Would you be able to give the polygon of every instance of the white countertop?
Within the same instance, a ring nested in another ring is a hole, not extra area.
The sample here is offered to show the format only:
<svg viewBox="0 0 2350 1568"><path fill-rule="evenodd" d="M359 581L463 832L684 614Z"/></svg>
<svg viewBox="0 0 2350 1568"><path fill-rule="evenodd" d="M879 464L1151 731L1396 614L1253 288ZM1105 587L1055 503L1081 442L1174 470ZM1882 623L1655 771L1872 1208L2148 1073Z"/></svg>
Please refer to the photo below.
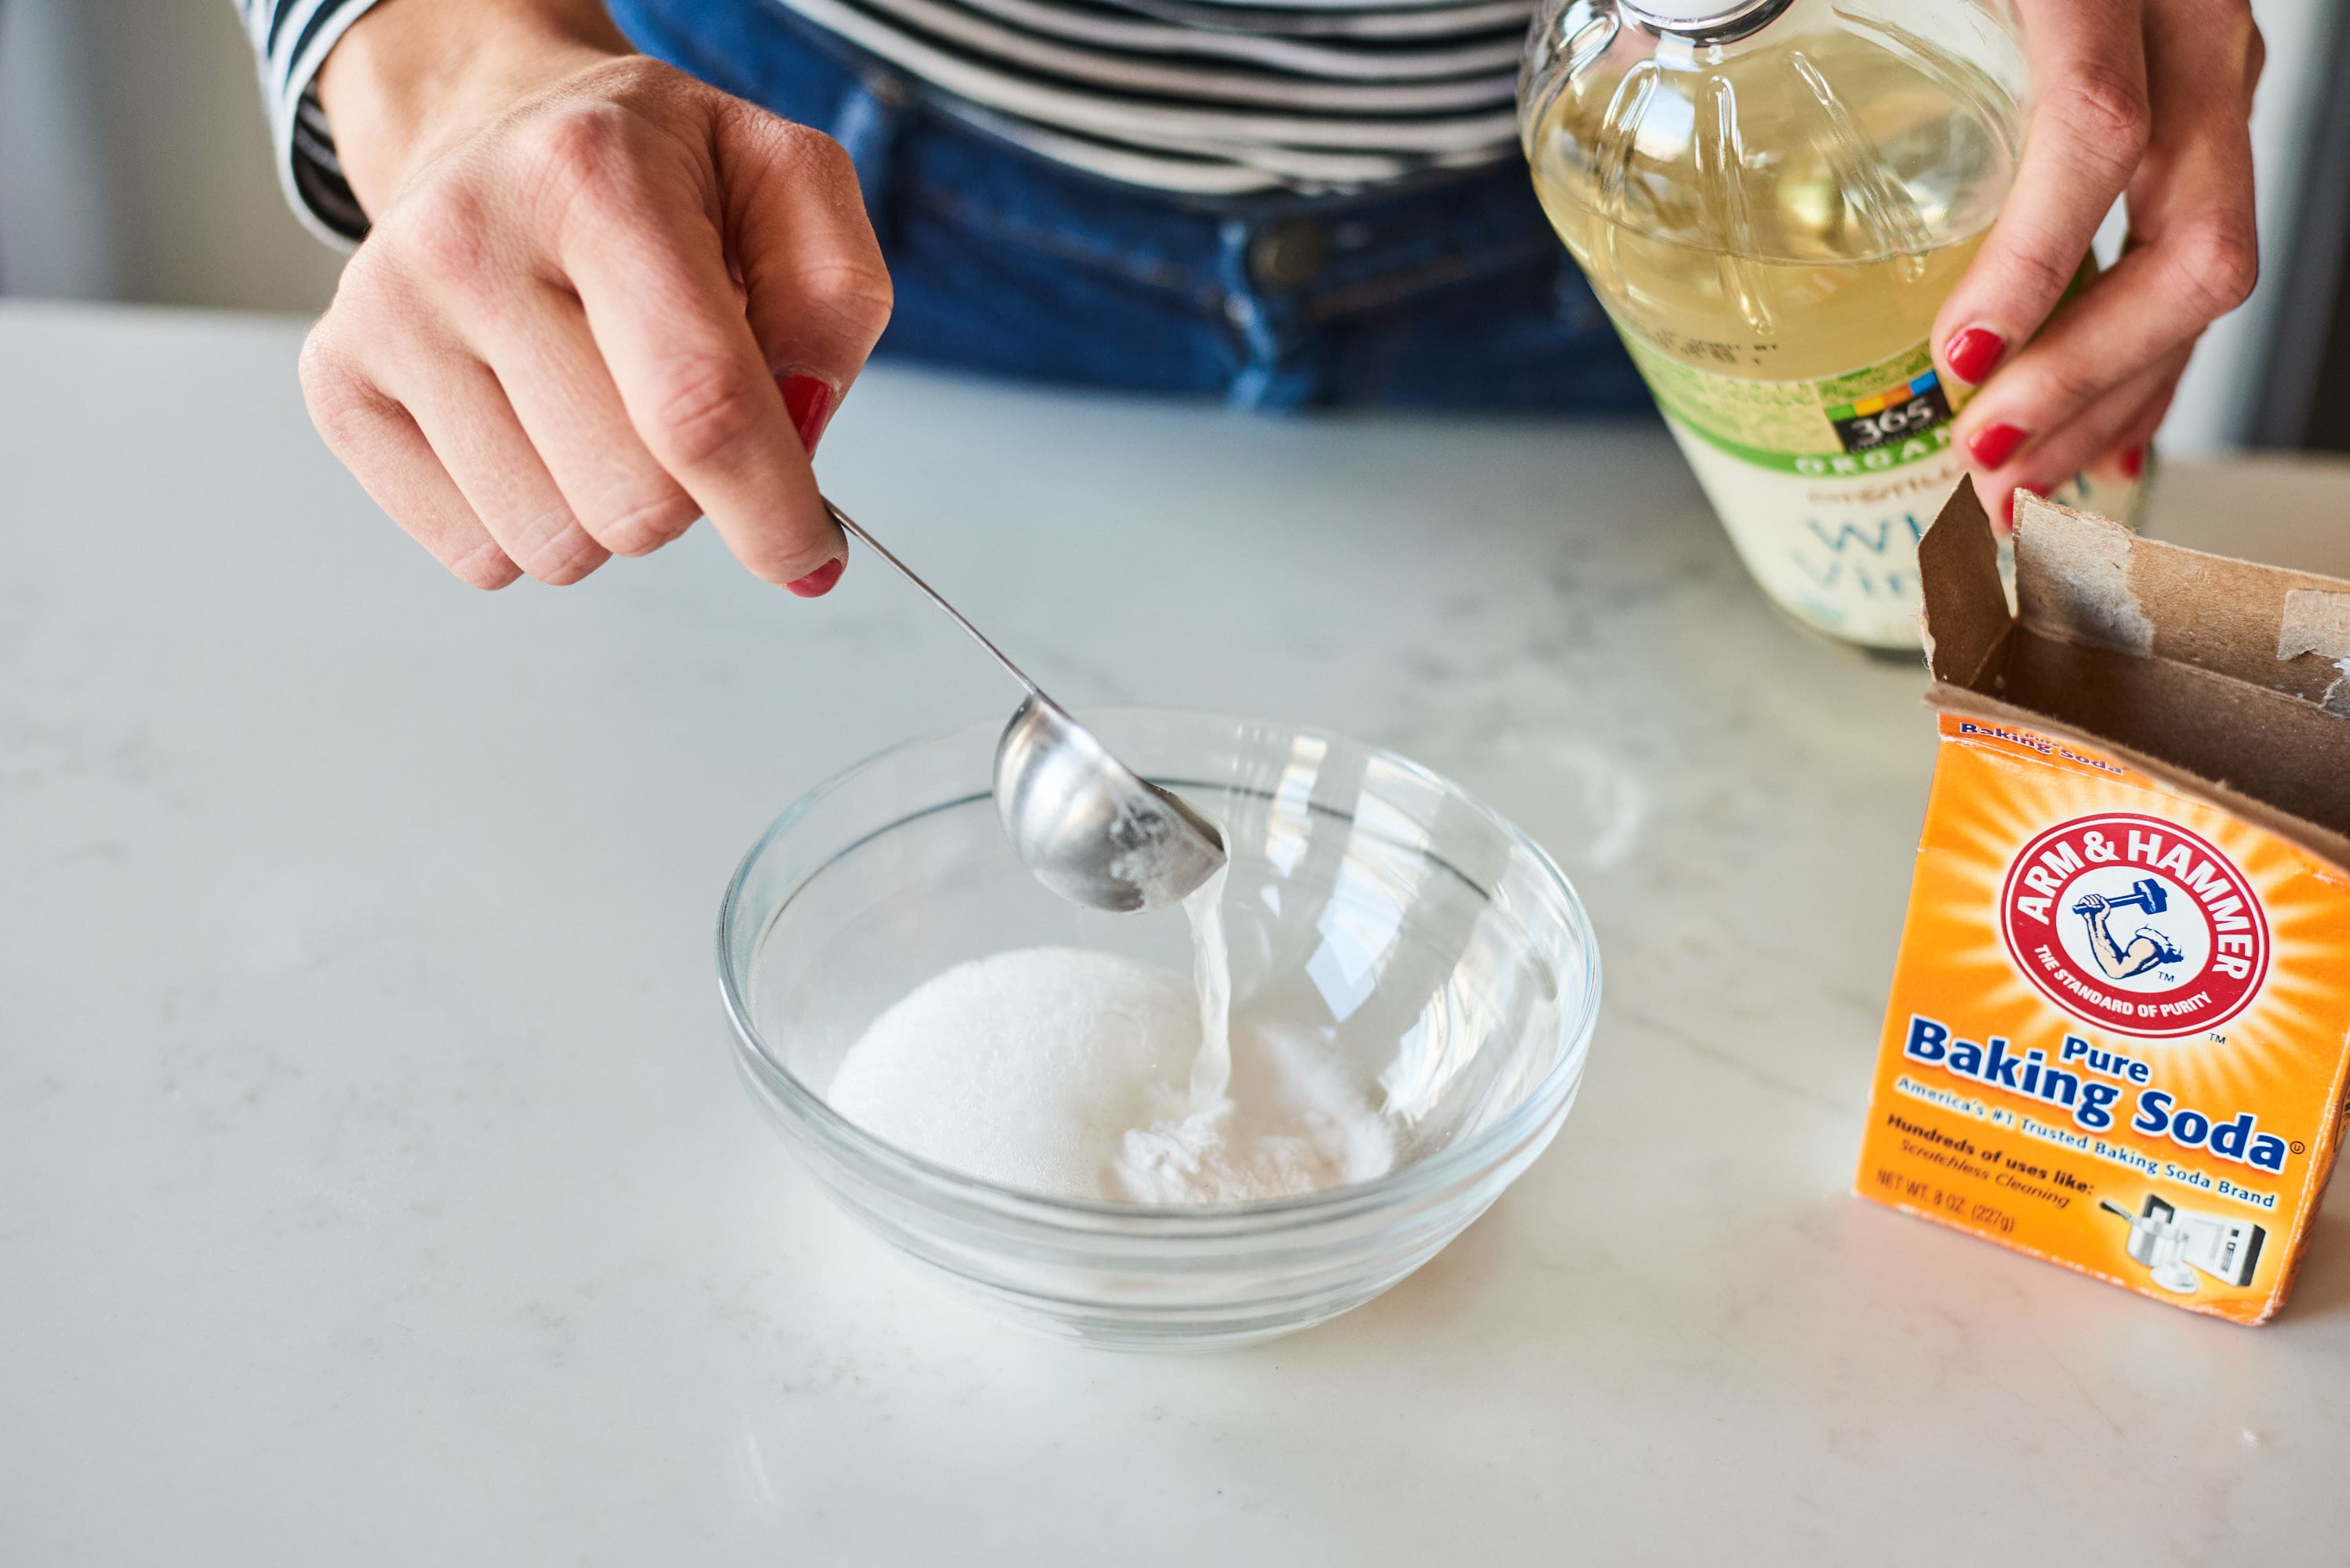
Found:
<svg viewBox="0 0 2350 1568"><path fill-rule="evenodd" d="M1904 1563L2339 1563L2350 1522L2350 1214L2327 1214L2286 1314L2253 1330L2177 1312L1846 1196L1934 742L1916 672L1814 642L1763 607L1662 434L1648 427L1482 420L1253 421L1195 407L871 373L827 441L827 484L1070 701L1138 701L1314 722L1399 749L1481 792L1552 848L1588 901L1607 966L1607 999L1580 1102L1554 1147L1478 1226L1390 1295L1307 1334L1221 1356L1138 1359L1031 1338L967 1303L829 1209L738 1087L712 974L712 918L738 853L804 786L892 740L1007 712L1011 691L907 587L867 561L825 602L792 601L736 570L707 534L567 589L463 590L375 511L309 432L292 373L299 327L262 318L0 309L0 1561L12 1564ZM2343 570L2350 470L2255 464L2227 510L2263 531L2247 551ZM2179 471L2165 496L2175 515L2231 475Z"/></svg>

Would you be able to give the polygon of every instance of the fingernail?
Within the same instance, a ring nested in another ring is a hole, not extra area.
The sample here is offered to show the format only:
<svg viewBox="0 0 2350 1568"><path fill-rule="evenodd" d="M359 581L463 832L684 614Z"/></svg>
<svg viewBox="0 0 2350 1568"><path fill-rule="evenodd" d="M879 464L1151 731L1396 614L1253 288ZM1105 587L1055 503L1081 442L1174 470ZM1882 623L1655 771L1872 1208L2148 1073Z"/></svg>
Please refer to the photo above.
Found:
<svg viewBox="0 0 2350 1568"><path fill-rule="evenodd" d="M845 569L845 559L836 558L827 562L813 572L785 585L788 591L799 597L811 598L820 597L830 591L837 583Z"/></svg>
<svg viewBox="0 0 2350 1568"><path fill-rule="evenodd" d="M1969 327L1953 335L1945 346L1945 358L1952 374L1970 385L1979 385L1987 379L2004 355L2005 344L2001 336L1986 327Z"/></svg>
<svg viewBox="0 0 2350 1568"><path fill-rule="evenodd" d="M782 378L779 384L789 415L805 450L812 456L823 432L834 399L834 390L828 383L815 375L794 373Z"/></svg>
<svg viewBox="0 0 2350 1568"><path fill-rule="evenodd" d="M2142 442L2130 447L2121 457L2119 466L2126 478L2134 481L2141 476L2145 467L2147 452L2147 444Z"/></svg>
<svg viewBox="0 0 2350 1568"><path fill-rule="evenodd" d="M2033 485L2018 485L2007 492L2002 499L2001 509L2002 535L2012 533L2014 525L2014 510L2017 493L2029 493L2036 497L2044 497L2045 492Z"/></svg>
<svg viewBox="0 0 2350 1568"><path fill-rule="evenodd" d="M1982 427L1968 439L1967 446L1970 458L1976 466L1985 470L1995 470L2010 459L2028 438L2028 432L2020 427L2007 421L1998 421Z"/></svg>

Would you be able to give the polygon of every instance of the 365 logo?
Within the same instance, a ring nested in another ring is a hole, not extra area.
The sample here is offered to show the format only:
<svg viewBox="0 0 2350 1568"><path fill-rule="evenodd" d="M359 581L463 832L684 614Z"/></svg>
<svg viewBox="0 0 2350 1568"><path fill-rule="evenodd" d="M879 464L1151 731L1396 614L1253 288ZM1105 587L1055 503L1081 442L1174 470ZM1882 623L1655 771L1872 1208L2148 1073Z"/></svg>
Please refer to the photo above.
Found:
<svg viewBox="0 0 2350 1568"><path fill-rule="evenodd" d="M2174 1037L2210 1030L2243 1010L2257 994L2270 962L2270 936L2264 912L2241 871L2210 842L2164 819L2133 814L2108 814L2061 822L2031 839L2012 862L2000 894L2000 922L2007 951L2034 986L2074 1016L2117 1032L2145 1037Z"/></svg>

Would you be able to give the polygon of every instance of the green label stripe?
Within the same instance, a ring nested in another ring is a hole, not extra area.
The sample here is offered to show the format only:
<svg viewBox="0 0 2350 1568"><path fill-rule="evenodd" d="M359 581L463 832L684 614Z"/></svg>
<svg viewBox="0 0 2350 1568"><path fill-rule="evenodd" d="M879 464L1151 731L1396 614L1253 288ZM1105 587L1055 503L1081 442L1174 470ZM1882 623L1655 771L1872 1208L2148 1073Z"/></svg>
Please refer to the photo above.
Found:
<svg viewBox="0 0 2350 1568"><path fill-rule="evenodd" d="M1680 418L1677 410L1668 407L1663 410L1676 424L1721 451L1754 466L1807 477L1851 477L1887 472L1939 455L1950 446L1950 430L1945 422L1918 435L1864 452L1789 453L1740 443L1703 426Z"/></svg>
<svg viewBox="0 0 2350 1568"><path fill-rule="evenodd" d="M1938 384L1937 373L1930 369L1859 401L1827 409L1825 415L1833 423L1865 415L1875 414L1890 405L1929 391Z"/></svg>
<svg viewBox="0 0 2350 1568"><path fill-rule="evenodd" d="M1856 476L1887 472L1937 457L1948 449L1950 438L1947 421L1866 451L1846 452L1835 421L1873 412L1901 394L1925 392L1937 385L1929 349L1923 341L1896 357L1831 378L1798 382L1752 381L1704 370L1663 354L1627 331L1618 331L1662 410L1692 434L1742 462L1777 472L1811 477Z"/></svg>

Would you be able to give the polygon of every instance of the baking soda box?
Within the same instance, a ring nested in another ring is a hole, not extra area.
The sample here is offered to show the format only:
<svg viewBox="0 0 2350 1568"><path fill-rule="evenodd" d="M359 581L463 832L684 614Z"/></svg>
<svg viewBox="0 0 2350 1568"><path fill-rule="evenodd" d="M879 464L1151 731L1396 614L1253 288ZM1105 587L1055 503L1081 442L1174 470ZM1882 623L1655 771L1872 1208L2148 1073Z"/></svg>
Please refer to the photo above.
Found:
<svg viewBox="0 0 2350 1568"><path fill-rule="evenodd" d="M2192 1310L2254 1324L2282 1305L2345 1126L2350 1010L2350 582L2250 565L2141 539L2115 524L2019 495L2014 613L2001 585L1993 536L1970 486L1963 486L1919 545L1927 641L1941 739L1855 1186L1862 1196Z"/></svg>

